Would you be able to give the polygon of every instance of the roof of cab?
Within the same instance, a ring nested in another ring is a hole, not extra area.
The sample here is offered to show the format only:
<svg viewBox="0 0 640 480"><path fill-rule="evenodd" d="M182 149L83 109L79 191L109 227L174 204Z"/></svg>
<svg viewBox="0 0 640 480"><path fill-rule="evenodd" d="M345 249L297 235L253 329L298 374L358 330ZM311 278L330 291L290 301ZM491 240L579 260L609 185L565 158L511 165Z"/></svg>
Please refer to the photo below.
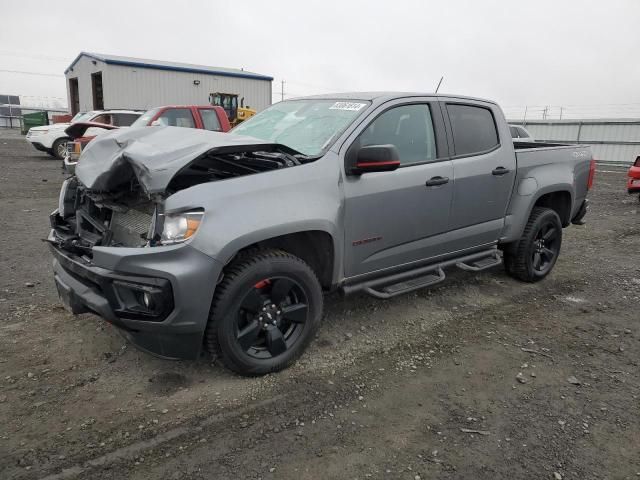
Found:
<svg viewBox="0 0 640 480"><path fill-rule="evenodd" d="M457 95L423 92L403 92L381 91L375 92L351 92L323 94L300 97L293 98L290 100L311 99L344 100L358 100L383 102L399 98L420 97L434 97L450 99L454 99L478 101L496 104L494 101L486 99L474 97Z"/></svg>

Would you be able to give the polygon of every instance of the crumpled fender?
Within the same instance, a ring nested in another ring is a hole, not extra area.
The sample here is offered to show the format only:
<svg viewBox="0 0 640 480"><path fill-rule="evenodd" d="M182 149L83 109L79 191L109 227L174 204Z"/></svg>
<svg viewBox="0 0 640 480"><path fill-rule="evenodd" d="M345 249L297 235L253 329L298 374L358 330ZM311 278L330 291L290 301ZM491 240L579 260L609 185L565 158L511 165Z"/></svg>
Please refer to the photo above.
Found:
<svg viewBox="0 0 640 480"><path fill-rule="evenodd" d="M134 176L148 195L164 192L172 179L178 172L206 153L218 149L222 152L253 150L272 150L276 144L266 142L252 137L180 127L154 126L147 127L120 129L100 135L87 145L76 168L76 176L83 185L91 190L104 192L113 191L122 185L129 183Z"/></svg>

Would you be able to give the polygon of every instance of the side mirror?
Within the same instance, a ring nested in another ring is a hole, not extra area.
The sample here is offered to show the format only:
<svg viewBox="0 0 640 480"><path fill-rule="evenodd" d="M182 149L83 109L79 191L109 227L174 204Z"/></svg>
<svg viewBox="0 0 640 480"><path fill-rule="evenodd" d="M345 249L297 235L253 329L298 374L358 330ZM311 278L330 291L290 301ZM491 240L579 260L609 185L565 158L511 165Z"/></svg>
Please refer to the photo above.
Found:
<svg viewBox="0 0 640 480"><path fill-rule="evenodd" d="M388 144L386 145L373 145L361 147L357 152L355 165L350 172L357 175L368 172L384 172L396 170L400 165L399 153L397 149L394 145Z"/></svg>

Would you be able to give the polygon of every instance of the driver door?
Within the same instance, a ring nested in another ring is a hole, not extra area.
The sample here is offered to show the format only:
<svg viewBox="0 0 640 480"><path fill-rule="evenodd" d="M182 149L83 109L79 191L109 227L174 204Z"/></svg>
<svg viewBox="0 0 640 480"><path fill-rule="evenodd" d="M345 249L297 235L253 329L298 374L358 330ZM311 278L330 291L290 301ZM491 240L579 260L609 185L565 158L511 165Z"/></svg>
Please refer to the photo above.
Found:
<svg viewBox="0 0 640 480"><path fill-rule="evenodd" d="M438 103L411 99L380 107L370 122L359 131L345 156L347 164L360 147L370 145L395 145L400 155L400 167L394 171L364 173L360 175L347 175L344 183L345 199L345 277L349 278L418 262L447 253L447 245L443 238L449 227L454 178L452 163L449 159L442 114Z"/></svg>

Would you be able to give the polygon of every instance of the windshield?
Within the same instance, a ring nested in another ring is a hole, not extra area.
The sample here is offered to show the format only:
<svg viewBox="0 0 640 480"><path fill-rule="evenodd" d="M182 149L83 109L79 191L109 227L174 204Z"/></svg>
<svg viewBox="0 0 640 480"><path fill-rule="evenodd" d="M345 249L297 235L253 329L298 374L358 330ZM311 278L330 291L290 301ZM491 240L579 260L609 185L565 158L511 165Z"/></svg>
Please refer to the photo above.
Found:
<svg viewBox="0 0 640 480"><path fill-rule="evenodd" d="M73 123L87 121L92 114L94 112L79 112L71 119L70 123Z"/></svg>
<svg viewBox="0 0 640 480"><path fill-rule="evenodd" d="M263 140L281 144L308 156L316 156L322 154L348 126L370 103L366 101L344 101L311 99L284 101L273 105L262 112L245 121L233 129L233 133L251 136Z"/></svg>
<svg viewBox="0 0 640 480"><path fill-rule="evenodd" d="M139 117L136 121L131 124L131 127L139 127L148 126L151 120L157 113L160 109L156 108L154 109L149 110Z"/></svg>

